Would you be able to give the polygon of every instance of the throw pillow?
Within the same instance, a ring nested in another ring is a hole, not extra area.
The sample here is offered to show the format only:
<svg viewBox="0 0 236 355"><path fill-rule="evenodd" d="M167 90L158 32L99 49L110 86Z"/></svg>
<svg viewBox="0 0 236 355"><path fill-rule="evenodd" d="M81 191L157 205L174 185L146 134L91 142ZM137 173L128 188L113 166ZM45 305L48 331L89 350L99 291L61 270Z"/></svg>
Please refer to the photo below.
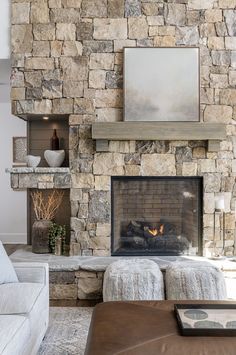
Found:
<svg viewBox="0 0 236 355"><path fill-rule="evenodd" d="M3 246L1 240L0 242L0 285L2 284L9 283L13 283L18 282L18 279L14 268Z"/></svg>

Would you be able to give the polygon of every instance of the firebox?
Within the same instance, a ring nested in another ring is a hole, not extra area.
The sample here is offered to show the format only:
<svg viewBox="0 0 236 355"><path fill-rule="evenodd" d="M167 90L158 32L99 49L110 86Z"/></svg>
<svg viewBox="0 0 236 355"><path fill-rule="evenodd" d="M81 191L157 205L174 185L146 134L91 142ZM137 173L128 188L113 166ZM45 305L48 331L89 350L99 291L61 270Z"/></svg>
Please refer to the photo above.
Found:
<svg viewBox="0 0 236 355"><path fill-rule="evenodd" d="M111 183L112 203L112 226L111 249L112 255L175 255L202 255L202 245L201 241L202 231L202 177L112 177Z"/></svg>

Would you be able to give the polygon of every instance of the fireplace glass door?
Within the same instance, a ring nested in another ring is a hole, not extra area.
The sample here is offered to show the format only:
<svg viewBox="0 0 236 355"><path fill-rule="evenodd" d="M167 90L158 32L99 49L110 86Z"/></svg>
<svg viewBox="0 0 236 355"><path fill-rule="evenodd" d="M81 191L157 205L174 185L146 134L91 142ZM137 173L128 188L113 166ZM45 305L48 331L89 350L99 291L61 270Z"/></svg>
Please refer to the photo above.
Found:
<svg viewBox="0 0 236 355"><path fill-rule="evenodd" d="M112 255L201 255L202 217L202 177L112 177L112 234L111 243Z"/></svg>

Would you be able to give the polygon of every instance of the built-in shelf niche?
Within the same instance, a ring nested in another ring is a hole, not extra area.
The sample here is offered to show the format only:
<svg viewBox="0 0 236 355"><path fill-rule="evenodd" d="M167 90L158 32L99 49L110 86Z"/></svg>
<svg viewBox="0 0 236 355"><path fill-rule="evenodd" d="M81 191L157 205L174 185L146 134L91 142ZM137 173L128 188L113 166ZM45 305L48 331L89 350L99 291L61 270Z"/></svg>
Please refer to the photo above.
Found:
<svg viewBox="0 0 236 355"><path fill-rule="evenodd" d="M62 225L66 225L66 244L69 245L70 243L70 218L71 214L70 199L70 190L68 189L59 189L64 193L63 197L62 202L56 213L54 222ZM28 244L31 244L32 236L32 227L35 220L35 215L32 202L31 193L35 191L39 191L36 189L28 189ZM41 190L44 196L48 196L52 191L52 189L44 189L46 190Z"/></svg>
<svg viewBox="0 0 236 355"><path fill-rule="evenodd" d="M58 115L56 116L49 116L47 120L46 120L41 116L32 117L32 118L28 120L28 154L36 155L41 157L41 161L38 167L48 167L48 165L44 158L44 151L50 149L51 149L51 138L53 134L53 130L56 129L57 133L60 143L60 149L64 149L66 155L62 167L69 167L69 129L68 116Z"/></svg>

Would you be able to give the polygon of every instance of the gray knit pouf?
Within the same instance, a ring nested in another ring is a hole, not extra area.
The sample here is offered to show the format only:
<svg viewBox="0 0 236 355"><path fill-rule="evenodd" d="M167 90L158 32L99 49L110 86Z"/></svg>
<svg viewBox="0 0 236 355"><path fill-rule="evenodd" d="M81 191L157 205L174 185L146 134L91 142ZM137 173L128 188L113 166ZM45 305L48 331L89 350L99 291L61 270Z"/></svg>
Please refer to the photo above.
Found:
<svg viewBox="0 0 236 355"><path fill-rule="evenodd" d="M166 295L168 300L223 300L227 298L226 287L224 277L222 272L218 268L214 266L209 263L185 262L179 262L166 268Z"/></svg>
<svg viewBox="0 0 236 355"><path fill-rule="evenodd" d="M150 260L142 259L136 259L128 260L124 259L113 263L108 266L104 274L103 291L103 300L106 301L139 300L164 300L164 289L162 273L156 263Z"/></svg>

